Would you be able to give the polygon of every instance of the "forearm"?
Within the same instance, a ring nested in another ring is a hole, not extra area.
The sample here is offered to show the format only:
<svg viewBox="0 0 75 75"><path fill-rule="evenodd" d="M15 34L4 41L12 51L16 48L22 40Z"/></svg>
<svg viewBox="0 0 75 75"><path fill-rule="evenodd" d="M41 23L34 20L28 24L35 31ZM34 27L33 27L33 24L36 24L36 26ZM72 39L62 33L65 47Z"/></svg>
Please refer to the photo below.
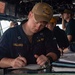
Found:
<svg viewBox="0 0 75 75"><path fill-rule="evenodd" d="M68 41L71 42L72 40L72 35L67 35Z"/></svg>
<svg viewBox="0 0 75 75"><path fill-rule="evenodd" d="M66 30L65 23L64 19L62 17L62 29L65 30Z"/></svg>
<svg viewBox="0 0 75 75"><path fill-rule="evenodd" d="M2 68L11 67L11 63L13 60L14 59L6 58L2 58L0 61L0 67Z"/></svg>

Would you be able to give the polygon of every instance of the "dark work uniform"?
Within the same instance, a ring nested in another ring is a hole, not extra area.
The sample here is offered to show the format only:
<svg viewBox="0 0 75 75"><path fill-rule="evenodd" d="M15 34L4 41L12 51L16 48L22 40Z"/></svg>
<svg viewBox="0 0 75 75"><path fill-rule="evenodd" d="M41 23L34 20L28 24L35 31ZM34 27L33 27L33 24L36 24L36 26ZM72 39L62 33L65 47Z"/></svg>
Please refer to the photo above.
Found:
<svg viewBox="0 0 75 75"><path fill-rule="evenodd" d="M66 33L67 35L71 35L72 37L72 39L70 43L69 49L74 52L75 52L75 20L73 19L71 19L67 24L66 29Z"/></svg>
<svg viewBox="0 0 75 75"><path fill-rule="evenodd" d="M45 28L41 31L37 33L34 34L32 38L32 43L30 43L28 38L24 32L21 25L19 25L13 28L8 29L3 35L0 41L0 59L1 59L5 57L10 58L15 58L19 56L19 54L27 59L27 63L30 64L35 64L36 62L36 58L34 56L35 54L40 55L42 54L45 55L50 52L53 52L57 54L58 58L60 57L60 53L58 49L57 50L57 46L54 40L53 39L52 34L49 30Z"/></svg>
<svg viewBox="0 0 75 75"><path fill-rule="evenodd" d="M67 23L66 28L66 34L68 35L72 35L72 41L70 42L75 42L75 20L73 19L72 19Z"/></svg>
<svg viewBox="0 0 75 75"><path fill-rule="evenodd" d="M63 48L67 48L69 46L69 42L67 38L67 36L64 30L61 29L57 26L56 26L53 31L54 36L56 39L58 46L63 49Z"/></svg>

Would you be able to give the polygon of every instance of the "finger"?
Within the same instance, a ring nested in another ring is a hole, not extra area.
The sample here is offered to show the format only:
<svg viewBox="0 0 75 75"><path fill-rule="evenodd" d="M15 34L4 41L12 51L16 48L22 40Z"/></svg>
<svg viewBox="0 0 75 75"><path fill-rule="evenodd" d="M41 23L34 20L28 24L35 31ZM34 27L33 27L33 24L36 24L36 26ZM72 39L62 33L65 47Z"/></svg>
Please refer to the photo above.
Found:
<svg viewBox="0 0 75 75"><path fill-rule="evenodd" d="M25 63L21 61L18 61L16 64L19 66L17 67L21 67L25 66Z"/></svg>
<svg viewBox="0 0 75 75"><path fill-rule="evenodd" d="M46 63L42 62L38 65L42 66Z"/></svg>
<svg viewBox="0 0 75 75"><path fill-rule="evenodd" d="M25 65L27 62L25 58L20 56L19 58L18 56L18 60L22 61Z"/></svg>
<svg viewBox="0 0 75 75"><path fill-rule="evenodd" d="M13 65L13 69L14 68L22 67L21 62L18 60L17 59Z"/></svg>
<svg viewBox="0 0 75 75"><path fill-rule="evenodd" d="M15 62L17 63L13 66L17 67L21 67L23 66L19 63L21 62Z"/></svg>
<svg viewBox="0 0 75 75"><path fill-rule="evenodd" d="M11 64L12 67L22 67L26 65L26 63L21 60L20 57L18 57L12 61Z"/></svg>
<svg viewBox="0 0 75 75"><path fill-rule="evenodd" d="M44 65L44 61L38 61L37 64L42 65L40 66Z"/></svg>
<svg viewBox="0 0 75 75"><path fill-rule="evenodd" d="M40 57L39 56L35 54L34 57L36 58Z"/></svg>

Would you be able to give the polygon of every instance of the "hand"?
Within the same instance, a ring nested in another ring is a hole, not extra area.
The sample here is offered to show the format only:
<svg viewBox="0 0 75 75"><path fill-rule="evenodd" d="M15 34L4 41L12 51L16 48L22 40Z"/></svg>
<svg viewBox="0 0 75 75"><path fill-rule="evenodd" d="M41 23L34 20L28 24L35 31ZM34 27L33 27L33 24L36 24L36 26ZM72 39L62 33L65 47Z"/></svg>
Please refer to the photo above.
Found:
<svg viewBox="0 0 75 75"><path fill-rule="evenodd" d="M59 52L60 50L61 55L63 55L63 49L62 48L58 48Z"/></svg>
<svg viewBox="0 0 75 75"><path fill-rule="evenodd" d="M27 63L26 59L24 57L20 56L16 57L18 58L12 60L11 65L13 68L20 67L22 67L26 65Z"/></svg>
<svg viewBox="0 0 75 75"><path fill-rule="evenodd" d="M39 56L35 54L34 57L38 59L36 60L37 64L41 65L41 66L45 65L45 64L48 60L48 58L46 56L42 55Z"/></svg>

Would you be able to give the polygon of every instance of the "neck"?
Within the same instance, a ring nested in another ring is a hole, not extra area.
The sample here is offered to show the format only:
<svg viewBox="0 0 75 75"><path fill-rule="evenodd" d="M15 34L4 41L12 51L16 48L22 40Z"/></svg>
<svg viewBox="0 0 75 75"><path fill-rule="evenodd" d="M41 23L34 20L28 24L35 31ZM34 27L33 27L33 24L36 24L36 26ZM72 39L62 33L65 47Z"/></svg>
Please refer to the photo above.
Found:
<svg viewBox="0 0 75 75"><path fill-rule="evenodd" d="M69 18L65 21L69 22L71 18Z"/></svg>
<svg viewBox="0 0 75 75"><path fill-rule="evenodd" d="M30 31L28 24L28 22L26 22L26 23L22 25L23 30L26 35L31 36L34 34Z"/></svg>

